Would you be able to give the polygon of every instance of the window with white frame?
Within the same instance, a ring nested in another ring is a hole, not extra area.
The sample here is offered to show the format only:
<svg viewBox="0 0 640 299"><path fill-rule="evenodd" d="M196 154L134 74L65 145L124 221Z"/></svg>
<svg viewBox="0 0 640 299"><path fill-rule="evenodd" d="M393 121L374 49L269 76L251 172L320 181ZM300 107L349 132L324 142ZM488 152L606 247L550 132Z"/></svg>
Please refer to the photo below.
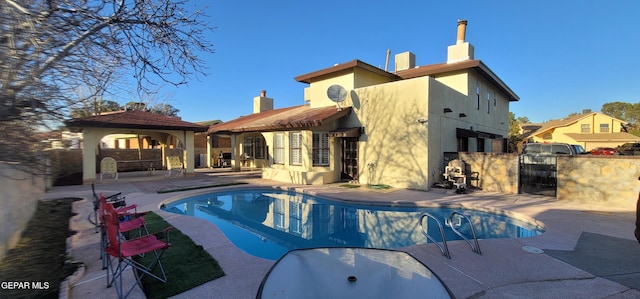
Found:
<svg viewBox="0 0 640 299"><path fill-rule="evenodd" d="M608 133L609 131L609 124L607 123L604 123L600 124L600 132L603 133Z"/></svg>
<svg viewBox="0 0 640 299"><path fill-rule="evenodd" d="M302 136L301 132L292 132L291 131L289 140L290 144L289 143L290 149L290 165L301 165L302 163Z"/></svg>
<svg viewBox="0 0 640 299"><path fill-rule="evenodd" d="M590 128L590 124L581 124L581 133L589 133L591 132Z"/></svg>
<svg viewBox="0 0 640 299"><path fill-rule="evenodd" d="M313 135L313 146L312 144L313 157L312 161L314 166L329 166L329 138L327 132L314 132Z"/></svg>
<svg viewBox="0 0 640 299"><path fill-rule="evenodd" d="M256 136L255 139L254 150L255 148L255 158L258 159L264 159L265 157L265 141L263 137L261 136Z"/></svg>
<svg viewBox="0 0 640 299"><path fill-rule="evenodd" d="M276 164L284 164L285 160L285 154L284 156L285 151L284 134L285 133L276 133L274 134L273 151L274 149L273 158L273 163Z"/></svg>
<svg viewBox="0 0 640 299"><path fill-rule="evenodd" d="M245 158L252 158L254 157L253 146L253 137L246 137L244 138L243 147L243 153Z"/></svg>

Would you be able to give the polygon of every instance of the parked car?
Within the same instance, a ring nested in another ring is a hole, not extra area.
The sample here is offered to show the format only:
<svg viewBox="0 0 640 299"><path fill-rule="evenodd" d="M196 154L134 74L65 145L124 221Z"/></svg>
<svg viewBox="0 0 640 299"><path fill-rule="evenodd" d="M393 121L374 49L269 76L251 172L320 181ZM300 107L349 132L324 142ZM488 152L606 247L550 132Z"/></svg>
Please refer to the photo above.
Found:
<svg viewBox="0 0 640 299"><path fill-rule="evenodd" d="M615 149L610 147L597 147L593 149L590 152L591 155L617 155L618 153L619 152Z"/></svg>
<svg viewBox="0 0 640 299"><path fill-rule="evenodd" d="M640 143L626 143L622 145L617 147L617 150L620 155L640 155Z"/></svg>
<svg viewBox="0 0 640 299"><path fill-rule="evenodd" d="M559 143L527 143L523 149L523 154L530 155L559 155L557 154L566 155L578 155L586 153L585 149L580 145L575 144Z"/></svg>

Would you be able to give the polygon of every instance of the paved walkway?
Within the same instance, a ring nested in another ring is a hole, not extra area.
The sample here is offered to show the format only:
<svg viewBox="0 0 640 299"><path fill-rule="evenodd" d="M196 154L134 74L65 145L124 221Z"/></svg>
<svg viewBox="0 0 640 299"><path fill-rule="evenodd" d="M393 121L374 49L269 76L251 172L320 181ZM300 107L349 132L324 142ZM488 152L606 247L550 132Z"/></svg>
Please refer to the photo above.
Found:
<svg viewBox="0 0 640 299"><path fill-rule="evenodd" d="M252 185L287 187L323 196L352 201L365 201L430 205L455 205L507 211L514 216L532 218L544 224L547 232L535 237L480 240L483 255L474 254L464 241L448 242L452 259L444 258L433 243L411 246L403 249L422 261L445 282L457 298L640 298L640 244L633 238L634 216L633 207L612 207L561 201L548 197L529 195L509 195L480 192L459 194L438 190L427 192L404 190L381 192L340 188L336 185L320 186L284 186L279 183L260 179L259 174L254 172L241 173L200 171L194 177L166 179L159 175L148 177L139 173L123 173L118 181L99 182L96 186L98 192L110 193L123 192L129 204L136 203L144 210L152 210L208 250L224 269L226 275L176 296L175 298L254 298L263 277L274 262L248 255L233 245L214 224L196 218L163 212L158 208L161 202L203 192L198 190L159 194L158 190L234 182L246 182ZM83 275L71 283L70 298L111 298L115 296L114 290L105 288L104 272L98 259L99 238L85 216L93 211L90 186L54 187L45 198L80 197L87 199L74 204L74 211L79 214L72 219L72 229L79 232L71 243L71 253L75 259L85 263L86 269ZM144 298L142 292L137 290L130 298ZM222 187L214 190L230 189L239 187Z"/></svg>

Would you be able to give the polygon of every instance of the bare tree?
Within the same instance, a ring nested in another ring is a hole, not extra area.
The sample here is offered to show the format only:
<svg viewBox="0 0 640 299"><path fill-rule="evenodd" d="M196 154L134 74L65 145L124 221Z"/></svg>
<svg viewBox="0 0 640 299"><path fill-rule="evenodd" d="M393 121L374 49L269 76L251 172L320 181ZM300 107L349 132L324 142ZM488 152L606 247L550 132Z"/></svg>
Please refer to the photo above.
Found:
<svg viewBox="0 0 640 299"><path fill-rule="evenodd" d="M214 29L204 22L203 11L187 9L187 0L103 0L99 1L79 0L0 0L0 104L0 160L32 163L36 144L33 132L55 124L68 113L69 109L93 96L102 96L114 73L132 72L137 83L137 91L144 91L159 83L184 84L186 80L204 72L204 62L195 55L199 52L213 52L212 47L204 38L205 32ZM74 91L83 86L91 86L92 93L85 98L78 98Z"/></svg>

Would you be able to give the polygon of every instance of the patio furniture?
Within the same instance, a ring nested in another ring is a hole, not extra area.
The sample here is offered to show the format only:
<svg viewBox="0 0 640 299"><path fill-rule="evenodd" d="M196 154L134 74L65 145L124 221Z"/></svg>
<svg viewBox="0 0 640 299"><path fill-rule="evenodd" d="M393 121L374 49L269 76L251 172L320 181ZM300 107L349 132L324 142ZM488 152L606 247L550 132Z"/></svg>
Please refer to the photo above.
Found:
<svg viewBox="0 0 640 299"><path fill-rule="evenodd" d="M104 270L107 266L107 261L104 250L108 244L106 229L105 215L107 211L111 213L117 213L119 220L119 229L121 234L125 234L129 237L131 237L130 232L137 230L139 238L140 237L148 234L146 223L143 217L147 212L137 212L137 205L126 206L116 209L112 203L106 201L108 199L101 194L99 196L99 206L98 210L99 224L101 235L101 247L100 245L102 264Z"/></svg>
<svg viewBox="0 0 640 299"><path fill-rule="evenodd" d="M443 174L445 181L453 188L455 188L457 193L463 193L467 186L467 176L465 172L466 165L463 161L458 159L453 159L455 160L451 160L445 168L445 172Z"/></svg>
<svg viewBox="0 0 640 299"><path fill-rule="evenodd" d="M105 174L111 175L116 181L118 178L117 163L115 159L111 157L106 157L101 160L100 167L101 171L100 178L101 182Z"/></svg>
<svg viewBox="0 0 640 299"><path fill-rule="evenodd" d="M160 260L165 250L170 247L168 232L172 227L165 228L162 232L155 234L150 234L137 238L128 240L124 240L120 237L122 232L120 222L119 215L115 210L107 208L104 214L107 236L107 245L105 249L107 260L107 287L115 286L116 292L118 298L126 298L136 286L141 286L141 279L145 276L149 276L162 282L168 281ZM131 266L137 282L125 293L123 282L123 272ZM134 256L151 255L152 259L149 263L143 264L134 260ZM163 240L158 239L155 235L163 235ZM154 274L153 272L158 267L160 274Z"/></svg>
<svg viewBox="0 0 640 299"><path fill-rule="evenodd" d="M178 177L184 173L183 164L178 156L168 156L167 159L167 172L166 177L170 177L173 171L177 172Z"/></svg>

